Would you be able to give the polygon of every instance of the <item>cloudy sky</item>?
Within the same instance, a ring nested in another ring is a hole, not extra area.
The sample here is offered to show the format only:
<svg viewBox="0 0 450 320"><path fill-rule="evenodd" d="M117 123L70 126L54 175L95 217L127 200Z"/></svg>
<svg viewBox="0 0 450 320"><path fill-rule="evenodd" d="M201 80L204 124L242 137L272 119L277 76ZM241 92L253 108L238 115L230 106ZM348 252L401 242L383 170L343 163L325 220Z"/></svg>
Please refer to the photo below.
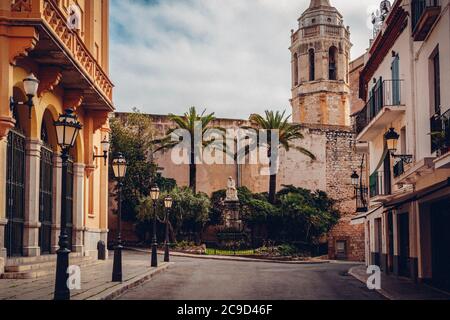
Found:
<svg viewBox="0 0 450 320"><path fill-rule="evenodd" d="M191 105L216 113L217 117L248 118L249 114L269 109L286 110L290 113L289 99L290 95L290 29L297 29L297 19L309 5L310 0L111 0L111 76L116 86L114 100L118 111L130 111L134 106L144 112L157 114L184 113ZM368 26L369 13L380 0L331 0L332 4L343 14L346 25L350 26L353 47L351 56L355 58L364 52L371 32Z"/></svg>

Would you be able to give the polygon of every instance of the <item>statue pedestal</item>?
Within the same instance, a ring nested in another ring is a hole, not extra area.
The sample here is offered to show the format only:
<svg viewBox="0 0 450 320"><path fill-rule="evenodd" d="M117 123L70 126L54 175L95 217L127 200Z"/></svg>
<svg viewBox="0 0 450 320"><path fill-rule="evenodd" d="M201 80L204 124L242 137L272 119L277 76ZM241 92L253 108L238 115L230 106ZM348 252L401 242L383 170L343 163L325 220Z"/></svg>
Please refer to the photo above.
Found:
<svg viewBox="0 0 450 320"><path fill-rule="evenodd" d="M224 226L227 228L234 229L239 232L243 231L242 230L242 221L240 218L240 205L239 201L231 200L225 200L225 208L223 212L223 213Z"/></svg>

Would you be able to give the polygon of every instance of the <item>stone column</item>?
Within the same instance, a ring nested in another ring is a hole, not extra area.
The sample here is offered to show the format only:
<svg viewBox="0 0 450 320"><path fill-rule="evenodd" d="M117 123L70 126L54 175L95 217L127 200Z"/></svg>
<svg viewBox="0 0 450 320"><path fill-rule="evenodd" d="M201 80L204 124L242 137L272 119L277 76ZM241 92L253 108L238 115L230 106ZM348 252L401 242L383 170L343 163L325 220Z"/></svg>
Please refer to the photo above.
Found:
<svg viewBox="0 0 450 320"><path fill-rule="evenodd" d="M39 217L39 195L40 173L40 162L41 144L40 140L29 138L27 138L26 144L25 167L25 214L23 248L23 255L31 257L40 255L39 238L39 230L40 226Z"/></svg>
<svg viewBox="0 0 450 320"><path fill-rule="evenodd" d="M73 225L74 237L73 241L72 252L79 252L83 253L84 248L83 241L83 235L85 230L84 215L84 179L85 165L81 163L74 163L73 167L74 175L74 182L73 205Z"/></svg>

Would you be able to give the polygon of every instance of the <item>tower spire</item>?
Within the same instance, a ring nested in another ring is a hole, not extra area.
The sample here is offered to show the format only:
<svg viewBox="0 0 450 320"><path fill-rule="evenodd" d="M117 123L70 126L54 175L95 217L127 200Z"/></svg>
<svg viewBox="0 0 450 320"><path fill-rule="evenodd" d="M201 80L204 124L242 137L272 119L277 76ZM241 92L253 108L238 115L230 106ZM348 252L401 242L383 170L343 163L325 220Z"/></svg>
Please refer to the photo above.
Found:
<svg viewBox="0 0 450 320"><path fill-rule="evenodd" d="M310 8L314 8L322 6L326 6L330 7L331 6L329 0L311 0Z"/></svg>

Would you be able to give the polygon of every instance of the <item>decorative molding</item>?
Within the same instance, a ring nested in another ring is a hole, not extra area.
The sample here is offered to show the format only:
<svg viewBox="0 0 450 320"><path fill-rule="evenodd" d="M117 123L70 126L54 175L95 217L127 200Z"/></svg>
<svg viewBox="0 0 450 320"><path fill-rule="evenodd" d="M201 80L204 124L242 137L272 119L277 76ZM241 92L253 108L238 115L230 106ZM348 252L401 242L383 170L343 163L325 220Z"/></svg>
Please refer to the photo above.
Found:
<svg viewBox="0 0 450 320"><path fill-rule="evenodd" d="M109 78L87 48L77 32L70 29L67 25L67 19L64 14L54 1L50 0L43 0L43 18L46 23L61 40L73 57L80 65L102 93L112 102L112 93L113 85Z"/></svg>
<svg viewBox="0 0 450 320"><path fill-rule="evenodd" d="M96 130L105 128L108 124L109 116L108 118L109 113L107 112L94 112L96 111L92 112L91 113L93 120L93 131L95 132Z"/></svg>
<svg viewBox="0 0 450 320"><path fill-rule="evenodd" d="M13 0L13 1L11 4L11 11L18 12L27 11L25 12L30 12L32 11L32 7L31 4L32 0Z"/></svg>
<svg viewBox="0 0 450 320"><path fill-rule="evenodd" d="M0 139L1 139L7 136L10 129L14 127L16 122L14 118L10 117L8 117L0 116Z"/></svg>
<svg viewBox="0 0 450 320"><path fill-rule="evenodd" d="M15 65L18 58L28 56L29 51L33 50L39 40L39 35L34 27L13 27L9 33L10 40L9 51L9 60L12 65Z"/></svg>
<svg viewBox="0 0 450 320"><path fill-rule="evenodd" d="M86 164L85 171L87 178L90 178L91 174L95 171L96 167L95 165L91 164L87 165Z"/></svg>
<svg viewBox="0 0 450 320"><path fill-rule="evenodd" d="M62 71L60 67L44 67L40 69L38 79L39 77L40 82L38 90L38 97L42 96L44 92L49 92L53 91L55 87L59 84L62 79Z"/></svg>
<svg viewBox="0 0 450 320"><path fill-rule="evenodd" d="M82 103L84 99L84 95L82 91L80 90L65 90L64 94L63 105L63 109L70 108L74 109L75 112L77 109Z"/></svg>

